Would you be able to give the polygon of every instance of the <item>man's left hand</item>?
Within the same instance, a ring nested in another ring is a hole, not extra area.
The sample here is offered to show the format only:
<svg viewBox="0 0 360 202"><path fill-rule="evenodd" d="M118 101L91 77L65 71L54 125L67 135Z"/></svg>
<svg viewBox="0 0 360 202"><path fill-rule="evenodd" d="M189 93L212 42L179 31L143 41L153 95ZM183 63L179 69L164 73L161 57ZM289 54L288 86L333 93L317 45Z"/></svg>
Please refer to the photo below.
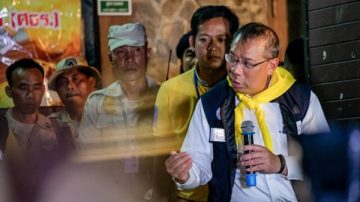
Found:
<svg viewBox="0 0 360 202"><path fill-rule="evenodd" d="M278 157L265 147L263 146L252 144L254 145L246 145L241 148L244 152L241 158L240 159L241 166L251 166L245 170L251 172L259 172L268 174L272 173L276 173L279 172L281 165L280 160ZM246 151L250 151L249 153L245 153Z"/></svg>

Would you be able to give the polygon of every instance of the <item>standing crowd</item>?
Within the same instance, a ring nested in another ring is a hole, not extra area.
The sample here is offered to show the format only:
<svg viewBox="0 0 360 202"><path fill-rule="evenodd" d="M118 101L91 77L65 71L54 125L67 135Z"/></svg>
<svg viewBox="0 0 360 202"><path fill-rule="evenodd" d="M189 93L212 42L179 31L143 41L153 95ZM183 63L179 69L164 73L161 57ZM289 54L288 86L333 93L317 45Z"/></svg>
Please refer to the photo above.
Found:
<svg viewBox="0 0 360 202"><path fill-rule="evenodd" d="M9 109L4 117L0 117L2 127L0 140L1 168L8 174L12 192L8 195L12 200L21 202L94 201L157 201L195 202L212 201L218 202L231 201L299 201L299 196L292 183L304 179L301 162L301 149L295 139L300 135L327 134L330 130L318 98L305 83L297 81L289 71L279 65L279 40L275 31L266 25L255 22L241 25L237 16L227 6L205 6L197 9L191 17L191 30L180 39L176 52L181 62L181 74L164 82L159 86L146 75L147 67L151 52L145 28L141 23L130 23L110 26L108 33L108 44L109 58L116 81L105 88L101 88L101 74L82 57L67 57L57 63L56 70L48 81L48 88L57 92L64 106L61 110L46 117L39 112L40 105L45 89L43 68L33 59L20 59L9 66L6 71L7 82L6 93L14 101L14 107ZM246 131L242 126L246 122L252 124L253 144L246 144L242 136ZM246 185L246 175L249 171L255 173L256 186Z"/></svg>

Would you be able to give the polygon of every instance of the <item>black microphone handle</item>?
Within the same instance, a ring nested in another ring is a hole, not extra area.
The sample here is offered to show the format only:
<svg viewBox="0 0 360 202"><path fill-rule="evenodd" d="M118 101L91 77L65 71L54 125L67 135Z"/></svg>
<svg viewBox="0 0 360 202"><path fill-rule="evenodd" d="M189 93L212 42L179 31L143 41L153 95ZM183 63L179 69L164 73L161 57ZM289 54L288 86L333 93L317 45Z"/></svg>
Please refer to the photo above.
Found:
<svg viewBox="0 0 360 202"><path fill-rule="evenodd" d="M244 137L244 145L252 145L254 141L253 140L253 135L251 134L245 135L247 134L243 135ZM253 152L249 150L248 150L243 153L247 154ZM250 172L246 171L246 174L253 174L256 172ZM246 166L246 169L250 168L250 166Z"/></svg>
<svg viewBox="0 0 360 202"><path fill-rule="evenodd" d="M254 132L254 124L249 120L245 120L247 121L243 121L241 125L242 133L244 140L244 145L250 145L254 144L253 138ZM249 186L256 186L256 176L255 172L247 172L246 170L245 180L246 178L246 185ZM244 152L244 154L248 154L252 152L253 151L248 150ZM246 169L248 169L252 166L246 166Z"/></svg>

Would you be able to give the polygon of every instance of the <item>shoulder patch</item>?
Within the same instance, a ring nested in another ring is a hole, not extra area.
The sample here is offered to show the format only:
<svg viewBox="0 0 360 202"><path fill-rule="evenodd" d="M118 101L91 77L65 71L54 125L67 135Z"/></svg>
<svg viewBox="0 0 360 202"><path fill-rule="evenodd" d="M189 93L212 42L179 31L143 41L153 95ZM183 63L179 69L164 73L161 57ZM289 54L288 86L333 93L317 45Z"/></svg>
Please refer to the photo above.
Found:
<svg viewBox="0 0 360 202"><path fill-rule="evenodd" d="M105 113L110 114L118 114L122 112L118 112L119 109L121 105L120 100L116 97L104 96L103 105L103 109Z"/></svg>

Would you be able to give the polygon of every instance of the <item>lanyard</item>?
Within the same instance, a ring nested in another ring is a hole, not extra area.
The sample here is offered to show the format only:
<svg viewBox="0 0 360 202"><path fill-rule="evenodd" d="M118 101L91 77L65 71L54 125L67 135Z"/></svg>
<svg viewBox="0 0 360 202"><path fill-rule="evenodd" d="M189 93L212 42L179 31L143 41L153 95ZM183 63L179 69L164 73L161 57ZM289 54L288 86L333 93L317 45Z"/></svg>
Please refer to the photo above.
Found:
<svg viewBox="0 0 360 202"><path fill-rule="evenodd" d="M197 97L198 101L200 97L199 89L198 88L198 77L195 75L198 73L194 72L194 84ZM197 69L193 70L196 71L196 70Z"/></svg>

